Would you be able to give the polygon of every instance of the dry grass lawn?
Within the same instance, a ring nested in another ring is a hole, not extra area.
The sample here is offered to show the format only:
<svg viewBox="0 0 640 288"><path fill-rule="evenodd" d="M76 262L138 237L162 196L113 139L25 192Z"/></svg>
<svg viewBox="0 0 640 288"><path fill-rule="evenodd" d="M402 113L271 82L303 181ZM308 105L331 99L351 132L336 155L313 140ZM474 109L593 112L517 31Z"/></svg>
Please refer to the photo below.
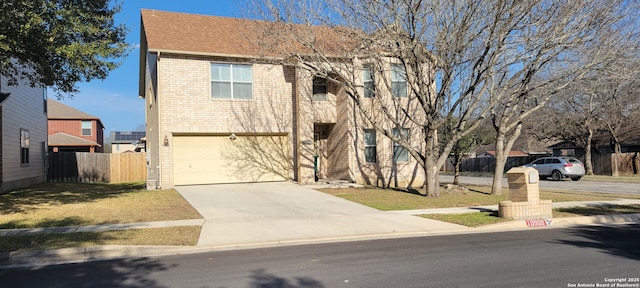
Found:
<svg viewBox="0 0 640 288"><path fill-rule="evenodd" d="M319 189L320 191L384 211L395 210L407 210L454 207L462 207L492 205L497 204L501 201L508 200L508 189L503 190L504 195L490 195L490 186L465 186L469 191L440 189L442 196L436 198L422 196L413 192L396 189L383 189L374 187L356 188ZM554 202L581 201L591 201L614 200L623 198L640 199L640 195L596 193L545 189L540 192L540 199L550 199ZM554 209L552 217L569 217L636 213L640 213L640 205L603 205L599 206L577 207ZM475 213L451 214L439 214L419 215L423 217L473 227L509 221L499 217L493 212L477 212Z"/></svg>
<svg viewBox="0 0 640 288"><path fill-rule="evenodd" d="M200 219L203 217L174 190L145 190L143 184L138 183L116 184L58 183L44 183L23 189L0 195L0 229L68 226L127 223L154 221L194 219Z"/></svg>
<svg viewBox="0 0 640 288"><path fill-rule="evenodd" d="M67 183L44 183L0 195L0 229L31 228L133 223L137 222L202 219L201 215L175 190L146 190L143 183L107 184ZM130 230L15 236L0 237L0 251L7 251L41 249L53 249L69 247L104 245L197 245L201 227L168 227Z"/></svg>
<svg viewBox="0 0 640 288"><path fill-rule="evenodd" d="M456 192L452 193L447 192L445 188L441 188L442 197L425 197L415 193L401 190L375 188L377 187L351 188L319 189L320 191L371 207L384 211L395 210L406 210L453 207L462 207L492 205L498 204L501 201L508 200L508 189L503 189L503 195L490 195L490 187L486 186L465 186L469 191L465 194ZM541 190L540 195L540 199L550 199L554 202L584 201L614 200L623 198L634 199L640 199L640 195L592 193L586 192L555 190Z"/></svg>

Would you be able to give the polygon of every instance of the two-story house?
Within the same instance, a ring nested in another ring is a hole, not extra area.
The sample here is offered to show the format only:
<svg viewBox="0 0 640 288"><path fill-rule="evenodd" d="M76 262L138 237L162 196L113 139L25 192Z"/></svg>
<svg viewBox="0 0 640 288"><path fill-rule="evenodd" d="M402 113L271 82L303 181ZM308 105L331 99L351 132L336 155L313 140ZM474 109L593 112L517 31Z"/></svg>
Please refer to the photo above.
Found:
<svg viewBox="0 0 640 288"><path fill-rule="evenodd" d="M103 152L104 132L104 126L99 118L66 105L51 99L47 99L48 113L48 150L53 153L60 152Z"/></svg>
<svg viewBox="0 0 640 288"><path fill-rule="evenodd" d="M257 30L248 28L252 20L147 10L141 10L140 68L139 95L145 99L148 179L162 189L180 185L271 181L296 181L300 183L312 183L320 179L339 179L357 183L389 186L422 185L424 180L414 159L402 148L364 123L342 86L313 74L297 63L287 63L285 55L266 55L260 44L261 36ZM363 70L355 75L365 86L373 83L372 75ZM409 128L403 128L396 133L409 137ZM407 90L406 83L392 83L394 87L403 87ZM418 147L420 136L410 139ZM402 77L395 77L396 81L402 81Z"/></svg>
<svg viewBox="0 0 640 288"><path fill-rule="evenodd" d="M145 145L144 141L146 133L145 131L111 131L109 140L111 147L111 153L117 153L140 152L145 152Z"/></svg>
<svg viewBox="0 0 640 288"><path fill-rule="evenodd" d="M46 170L47 136L47 123L46 87L33 87L25 81L19 80L17 84L9 86L6 80L0 76L0 192L6 191L45 181Z"/></svg>

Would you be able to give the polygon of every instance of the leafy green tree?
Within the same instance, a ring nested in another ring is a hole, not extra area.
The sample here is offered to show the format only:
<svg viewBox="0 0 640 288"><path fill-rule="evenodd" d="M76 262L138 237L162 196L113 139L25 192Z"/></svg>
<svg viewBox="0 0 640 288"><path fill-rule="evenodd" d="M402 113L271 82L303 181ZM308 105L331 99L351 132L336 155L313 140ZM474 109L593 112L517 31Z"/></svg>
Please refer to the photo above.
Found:
<svg viewBox="0 0 640 288"><path fill-rule="evenodd" d="M62 97L62 93L78 93L77 82L95 79L105 79L110 71L118 67L120 59L130 51L125 41L126 29L125 25L117 25L114 21L114 15L120 11L121 3L110 4L111 0L2 0L0 4L0 76L8 80L10 85L16 85L19 79L25 80L33 86L45 84L52 87L58 97Z"/></svg>

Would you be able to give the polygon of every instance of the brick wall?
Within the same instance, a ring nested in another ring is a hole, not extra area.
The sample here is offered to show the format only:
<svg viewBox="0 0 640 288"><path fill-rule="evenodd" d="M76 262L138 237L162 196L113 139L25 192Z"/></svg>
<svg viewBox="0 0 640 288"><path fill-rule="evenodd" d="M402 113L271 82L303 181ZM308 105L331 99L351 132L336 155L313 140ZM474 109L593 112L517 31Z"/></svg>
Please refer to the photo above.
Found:
<svg viewBox="0 0 640 288"><path fill-rule="evenodd" d="M82 135L82 128L81 124L83 120L73 119L49 119L48 122L48 134L51 135L58 133L64 133L81 138L86 140L95 142L103 146L103 128L101 124L96 120L90 120L92 123L92 135ZM96 147L96 152L103 152L103 147Z"/></svg>
<svg viewBox="0 0 640 288"><path fill-rule="evenodd" d="M294 71L278 65L264 64L253 64L253 100L237 99L212 99L210 93L210 63L215 62L225 62L229 60L209 57L170 55L162 54L158 64L158 95L157 99L158 119L158 141L162 143L165 136L169 139L169 146L159 145L160 156L159 161L162 187L173 187L173 170L171 144L173 135L226 135L242 133L260 134L279 133L291 134L294 120L292 110Z"/></svg>

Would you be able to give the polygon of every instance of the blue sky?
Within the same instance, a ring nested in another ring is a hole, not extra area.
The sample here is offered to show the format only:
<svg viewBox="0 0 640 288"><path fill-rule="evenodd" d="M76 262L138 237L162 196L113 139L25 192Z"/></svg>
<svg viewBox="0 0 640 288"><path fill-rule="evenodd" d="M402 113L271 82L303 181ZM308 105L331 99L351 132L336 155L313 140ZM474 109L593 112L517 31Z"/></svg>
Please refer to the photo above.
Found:
<svg viewBox="0 0 640 288"><path fill-rule="evenodd" d="M145 122L144 100L138 98L138 77L140 30L140 9L150 9L221 16L241 17L244 13L239 6L240 1L234 0L183 0L179 1L173 0L122 0L122 10L116 17L116 22L125 24L129 30L126 41L135 47L124 60L119 68L111 72L107 79L82 83L78 85L80 92L72 98L66 97L59 101L67 105L100 118L105 127L104 136L109 137L111 131L123 131L134 130ZM54 93L48 93L53 97Z"/></svg>

